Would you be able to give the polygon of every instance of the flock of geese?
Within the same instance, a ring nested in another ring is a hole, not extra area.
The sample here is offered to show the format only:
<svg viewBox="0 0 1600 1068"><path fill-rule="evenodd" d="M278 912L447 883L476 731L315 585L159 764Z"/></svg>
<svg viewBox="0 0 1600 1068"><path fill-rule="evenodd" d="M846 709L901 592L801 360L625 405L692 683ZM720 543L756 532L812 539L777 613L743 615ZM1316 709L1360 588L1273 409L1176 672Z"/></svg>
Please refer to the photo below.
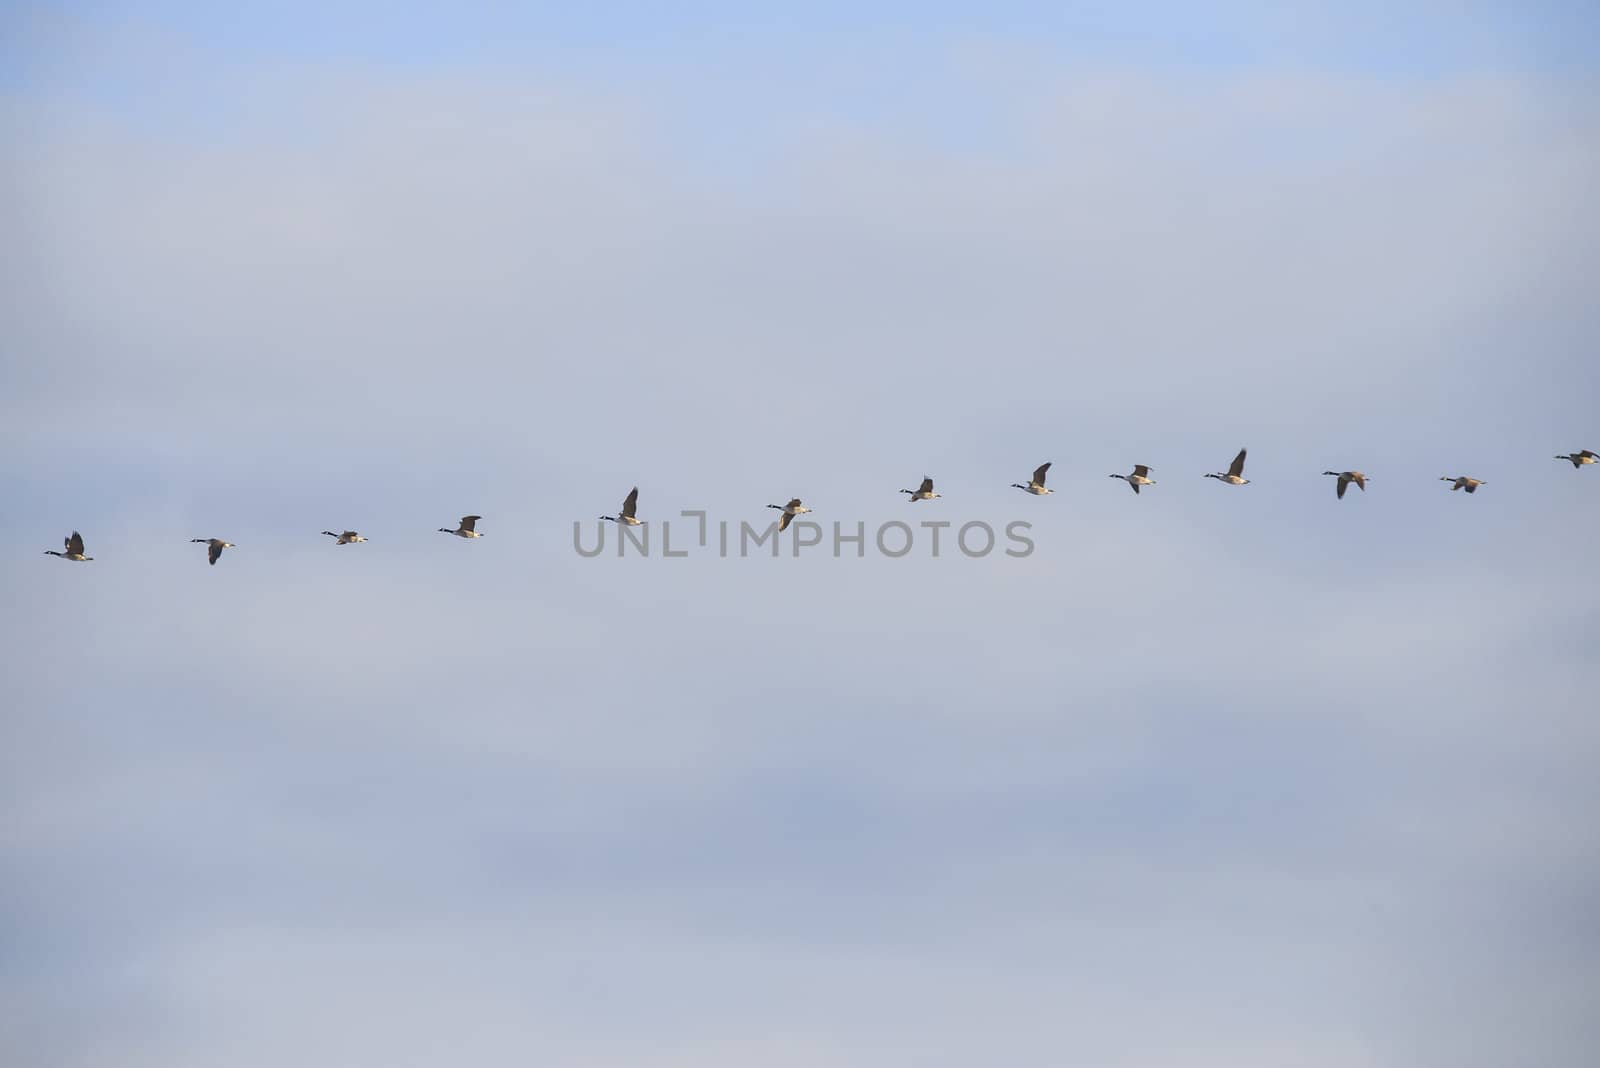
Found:
<svg viewBox="0 0 1600 1068"><path fill-rule="evenodd" d="M1225 472L1208 473L1204 476L1235 486L1250 484L1243 474L1248 450L1241 448ZM625 498L617 515L602 516L598 519L629 526L638 526L645 522L637 517L638 488L634 487ZM45 554L76 562L89 562L95 558L85 554L85 544L80 533L75 531L64 539L64 551L44 550ZM1337 471L1327 470L1322 475L1335 477L1336 496L1341 500L1352 483L1363 492L1371 478L1357 470ZM1035 469L1027 483L1011 483L1012 487L1034 495L1050 494L1054 491L1046 487L1046 479L1051 463L1046 462ZM785 531L795 517L813 511L797 497L785 503L766 506L781 511L777 530ZM1148 476L1152 468L1138 463L1129 474L1112 474L1107 477L1124 480L1137 495L1143 486L1156 485ZM484 536L475 527L481 515L462 516L456 528L440 527L439 532L470 539ZM217 538L193 538L190 542L206 545L209 563L215 566L225 549L236 548L236 544ZM926 476L916 490L902 489L912 503L940 498L931 476ZM1600 462L1600 454L1586 449L1553 457L1571 463L1575 469ZM1450 482L1452 491L1463 490L1470 495L1487 482L1468 476L1441 476L1441 481ZM367 538L352 529L339 532L324 530L322 534L333 538L339 546L367 542Z"/></svg>

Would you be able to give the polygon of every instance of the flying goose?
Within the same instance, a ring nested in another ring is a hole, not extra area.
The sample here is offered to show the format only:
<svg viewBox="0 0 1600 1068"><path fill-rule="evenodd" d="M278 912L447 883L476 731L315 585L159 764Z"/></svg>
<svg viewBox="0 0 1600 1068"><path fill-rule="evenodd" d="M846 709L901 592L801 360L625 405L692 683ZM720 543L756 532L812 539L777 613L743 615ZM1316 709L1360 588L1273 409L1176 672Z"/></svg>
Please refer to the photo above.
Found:
<svg viewBox="0 0 1600 1068"><path fill-rule="evenodd" d="M644 522L635 517L638 494L638 488L634 487L627 496L618 515L614 516L601 516L600 519L633 526L640 525Z"/></svg>
<svg viewBox="0 0 1600 1068"><path fill-rule="evenodd" d="M1576 453L1553 457L1559 460L1569 460L1575 468L1588 464L1594 464L1600 461L1600 454L1586 449Z"/></svg>
<svg viewBox="0 0 1600 1068"><path fill-rule="evenodd" d="M320 533L328 536L335 537L337 545L345 545L353 543L358 543L367 541L368 539L354 531L347 530L341 533L337 533L326 530Z"/></svg>
<svg viewBox="0 0 1600 1068"><path fill-rule="evenodd" d="M1038 467L1034 472L1028 484L1011 484L1013 488L1018 488L1035 495L1042 495L1054 492L1045 487L1046 473L1051 466L1051 462L1046 462Z"/></svg>
<svg viewBox="0 0 1600 1068"><path fill-rule="evenodd" d="M785 531L796 515L810 513L813 509L803 506L800 498L794 498L785 505L769 504L768 507L782 511L778 527L779 532Z"/></svg>
<svg viewBox="0 0 1600 1068"><path fill-rule="evenodd" d="M1450 489L1454 491L1463 489L1469 494L1474 493L1479 486L1486 484L1484 481L1465 476L1454 477L1448 476L1442 476L1440 480L1454 483Z"/></svg>
<svg viewBox="0 0 1600 1068"><path fill-rule="evenodd" d="M1147 477L1150 470L1149 465L1135 464L1132 474L1126 475L1112 474L1108 477L1125 480L1137 495L1142 485L1153 485L1157 483Z"/></svg>
<svg viewBox="0 0 1600 1068"><path fill-rule="evenodd" d="M1243 478L1242 473L1247 453L1246 449L1242 448L1234 459L1226 473L1211 473L1204 476L1217 479L1231 485L1241 485L1248 484L1250 480Z"/></svg>
<svg viewBox="0 0 1600 1068"><path fill-rule="evenodd" d="M74 530L69 537L64 538L64 551L44 550L45 554L56 556L63 559L80 562L91 561L95 558L84 556L84 545L82 536Z"/></svg>
<svg viewBox="0 0 1600 1068"><path fill-rule="evenodd" d="M1358 471L1346 471L1342 472L1324 471L1323 475L1336 476L1336 495L1338 499L1342 499L1349 484L1354 483L1364 492L1368 477Z"/></svg>
<svg viewBox="0 0 1600 1068"><path fill-rule="evenodd" d="M221 539L213 538L197 538L191 539L191 543L203 543L209 545L208 552L209 564L215 565L225 548L238 547L234 544Z"/></svg>
<svg viewBox="0 0 1600 1068"><path fill-rule="evenodd" d="M910 495L908 499L912 502L919 500L930 500L943 496L933 491L933 480L931 476L926 476L922 481L919 488L915 491L904 489L898 491Z"/></svg>
<svg viewBox="0 0 1600 1068"><path fill-rule="evenodd" d="M461 518L458 529L438 528L440 532L451 534L464 538L477 538L483 535L475 530L475 523L483 517L476 515L469 515Z"/></svg>

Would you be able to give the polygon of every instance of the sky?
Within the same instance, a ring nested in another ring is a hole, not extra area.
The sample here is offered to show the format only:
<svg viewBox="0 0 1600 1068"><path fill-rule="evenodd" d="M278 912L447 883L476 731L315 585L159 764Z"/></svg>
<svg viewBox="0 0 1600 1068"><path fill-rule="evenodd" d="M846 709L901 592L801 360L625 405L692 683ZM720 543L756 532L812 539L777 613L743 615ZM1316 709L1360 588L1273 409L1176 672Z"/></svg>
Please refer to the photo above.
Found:
<svg viewBox="0 0 1600 1068"><path fill-rule="evenodd" d="M732 5L12 4L0 8L0 596L0 1046L15 1063L133 1068L207 1065L918 1066L1002 1063L1254 1068L1587 1065L1600 1038L1600 841L1596 841L1600 588L1589 569L1600 477L1551 456L1600 445L1597 26L1588 4L929 4ZM643 556L574 552L633 485L649 522L770 522L767 504L802 496L824 528L900 521L1031 523L1028 556L911 553ZM1158 481L1137 497L1106 477L1138 462ZM1249 446L1248 487L1204 480ZM1373 481L1339 501L1323 471L1354 468ZM79 529L93 564L42 556ZM897 491L929 473L944 497L910 505ZM1010 489L1048 459L1050 497ZM212 568L191 537L237 541ZM317 532L350 528L371 541L340 548ZM477 541L437 532L481 513ZM1487 481L1472 497L1437 481L1458 474Z"/></svg>

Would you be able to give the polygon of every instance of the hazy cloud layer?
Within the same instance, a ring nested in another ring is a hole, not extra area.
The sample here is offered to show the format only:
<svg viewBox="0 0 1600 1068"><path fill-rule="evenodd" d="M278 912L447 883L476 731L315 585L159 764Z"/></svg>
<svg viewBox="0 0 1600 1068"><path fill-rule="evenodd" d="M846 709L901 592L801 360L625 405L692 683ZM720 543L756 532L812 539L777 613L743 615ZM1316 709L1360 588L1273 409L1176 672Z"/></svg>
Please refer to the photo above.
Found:
<svg viewBox="0 0 1600 1068"><path fill-rule="evenodd" d="M770 120L741 113L737 86L671 63L618 86L570 65L348 63L215 55L158 29L110 41L67 23L33 77L6 90L0 357L5 624L0 1042L32 1065L537 1062L561 1065L1583 1065L1597 1043L1594 803L1597 590L1583 545L1600 514L1600 476L1549 459L1596 443L1596 110L1574 83L1486 65L1411 79L1310 64L1199 72L1147 62L1054 63L1006 33L972 34L937 52L816 46L840 62L808 80L780 64ZM638 484L645 518L769 521L765 504L801 494L822 522L1031 520L1030 557L791 558L579 559L570 539ZM164 91L129 103L66 77L74 62ZM76 527L97 561L73 566L38 555ZM1006 487L1049 458L1056 495L1036 500ZM836 91L860 78L903 108L851 108ZM1372 473L1370 490L1335 502L1327 466ZM1137 498L1104 476L1148 462L1160 484ZM1248 444L1251 487L1202 481ZM894 490L935 474L945 499L909 506ZM436 534L466 511L485 515L481 542ZM239 541L213 569L189 537ZM1448 473L1489 480L1471 499L1434 480ZM339 549L316 532L350 526L373 540ZM884 88L898 59L919 93Z"/></svg>

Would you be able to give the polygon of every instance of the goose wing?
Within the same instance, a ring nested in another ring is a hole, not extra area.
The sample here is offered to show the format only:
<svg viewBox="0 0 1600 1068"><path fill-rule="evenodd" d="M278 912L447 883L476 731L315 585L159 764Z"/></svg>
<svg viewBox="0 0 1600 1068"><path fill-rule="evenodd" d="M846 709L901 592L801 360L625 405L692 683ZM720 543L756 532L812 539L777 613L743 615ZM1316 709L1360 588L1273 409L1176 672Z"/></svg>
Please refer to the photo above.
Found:
<svg viewBox="0 0 1600 1068"><path fill-rule="evenodd" d="M927 475L922 481L918 490L919 494L930 494L933 490L933 478Z"/></svg>
<svg viewBox="0 0 1600 1068"><path fill-rule="evenodd" d="M208 557L210 565L215 565L223 552L223 544L217 539L211 539L208 545Z"/></svg>
<svg viewBox="0 0 1600 1068"><path fill-rule="evenodd" d="M469 532L475 531L475 523L483 517L476 515L469 515L461 518L460 523L460 529Z"/></svg>
<svg viewBox="0 0 1600 1068"><path fill-rule="evenodd" d="M781 513L778 528L780 532L785 531L794 517L791 512L785 511Z"/></svg>
<svg viewBox="0 0 1600 1068"><path fill-rule="evenodd" d="M800 498L792 498L785 507L786 511L792 512L802 506L802 502Z"/></svg>
<svg viewBox="0 0 1600 1068"><path fill-rule="evenodd" d="M65 541L65 546L70 554L81 555L84 553L84 543L80 533L74 531Z"/></svg>
<svg viewBox="0 0 1600 1068"><path fill-rule="evenodd" d="M1336 483L1336 495L1338 499L1342 499L1351 480L1350 476L1347 472L1338 476Z"/></svg>
<svg viewBox="0 0 1600 1068"><path fill-rule="evenodd" d="M626 497L622 507L621 515L627 518L631 518L635 517L639 489L635 486Z"/></svg>
<svg viewBox="0 0 1600 1068"><path fill-rule="evenodd" d="M1228 475L1232 477L1241 477L1243 470L1247 453L1247 449L1242 448L1232 462L1228 470Z"/></svg>
<svg viewBox="0 0 1600 1068"><path fill-rule="evenodd" d="M1051 462L1046 462L1037 468L1034 472L1032 478L1033 483L1043 486L1045 482L1047 472L1052 465Z"/></svg>
<svg viewBox="0 0 1600 1068"><path fill-rule="evenodd" d="M1136 464L1133 469L1133 473L1135 477L1147 477L1149 473L1150 469L1147 465L1140 464Z"/></svg>

